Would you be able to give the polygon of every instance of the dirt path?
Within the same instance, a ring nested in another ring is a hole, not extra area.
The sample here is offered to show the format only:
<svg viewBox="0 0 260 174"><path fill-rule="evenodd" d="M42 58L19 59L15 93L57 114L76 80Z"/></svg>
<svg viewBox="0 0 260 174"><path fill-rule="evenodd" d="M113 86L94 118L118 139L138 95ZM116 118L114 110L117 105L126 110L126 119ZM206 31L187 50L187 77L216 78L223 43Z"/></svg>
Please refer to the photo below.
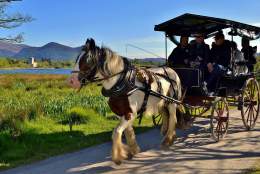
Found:
<svg viewBox="0 0 260 174"><path fill-rule="evenodd" d="M242 126L242 120L240 120L240 112L232 112L231 117L231 123L229 133L225 140L218 143L214 143L210 136L208 129L208 120L198 120L194 126L190 130L183 132L179 131L178 133L179 137L175 144L167 151L163 151L159 149L159 145L161 138L159 131L155 129L138 136L138 141L142 149L142 153L139 154L131 160L125 162L118 167L111 162L110 157L111 143L107 143L94 147L85 149L78 152L51 158L43 161L2 172L0 174L57 174L68 173L72 174L77 173L83 174L96 173L121 173L125 174L136 173L205 173L213 174L218 173L240 173L253 166L256 160L260 160L260 118L254 131L245 132Z"/></svg>

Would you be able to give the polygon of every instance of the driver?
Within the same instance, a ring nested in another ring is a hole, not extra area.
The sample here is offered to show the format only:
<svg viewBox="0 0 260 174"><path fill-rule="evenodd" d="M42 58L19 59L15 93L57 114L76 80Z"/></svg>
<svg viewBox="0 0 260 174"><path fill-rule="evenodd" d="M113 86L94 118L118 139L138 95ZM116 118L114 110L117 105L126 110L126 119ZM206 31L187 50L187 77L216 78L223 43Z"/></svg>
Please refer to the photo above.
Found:
<svg viewBox="0 0 260 174"><path fill-rule="evenodd" d="M168 59L168 62L170 67L179 66L184 67L188 65L188 61L190 54L189 46L190 48L189 42L188 44L189 38L186 36L181 36L180 38L180 42L174 50L173 50Z"/></svg>

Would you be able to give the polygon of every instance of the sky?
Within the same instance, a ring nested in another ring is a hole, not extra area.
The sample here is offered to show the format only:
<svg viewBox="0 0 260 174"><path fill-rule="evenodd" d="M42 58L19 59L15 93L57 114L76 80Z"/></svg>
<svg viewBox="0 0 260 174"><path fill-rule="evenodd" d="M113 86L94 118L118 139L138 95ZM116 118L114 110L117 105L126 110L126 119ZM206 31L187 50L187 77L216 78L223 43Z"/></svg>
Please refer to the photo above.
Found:
<svg viewBox="0 0 260 174"><path fill-rule="evenodd" d="M142 48L162 57L165 57L164 38L163 33L154 31L154 25L158 24L170 19L178 16L184 13L191 13L215 17L230 19L246 23L260 26L260 0L220 0L216 1L210 0L24 0L11 3L7 10L10 13L19 12L23 14L32 16L34 20L19 27L11 30L5 30L1 29L0 36L16 35L18 33L24 33L24 43L33 46L42 46L49 42L56 42L74 47L79 46L84 44L87 38L91 37L95 39L97 44L106 46L117 52L121 55L132 58L137 57L155 57L151 55L134 48L126 45L131 44ZM260 50L260 41L251 44L258 44L258 50ZM169 51L173 48L173 44L169 44Z"/></svg>

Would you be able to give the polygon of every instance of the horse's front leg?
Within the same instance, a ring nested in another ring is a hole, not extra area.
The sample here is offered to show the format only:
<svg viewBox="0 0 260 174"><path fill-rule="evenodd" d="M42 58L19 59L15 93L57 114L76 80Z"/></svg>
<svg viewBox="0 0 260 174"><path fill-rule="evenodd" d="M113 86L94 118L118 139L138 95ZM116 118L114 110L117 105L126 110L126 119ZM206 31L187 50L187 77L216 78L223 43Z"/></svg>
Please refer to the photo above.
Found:
<svg viewBox="0 0 260 174"><path fill-rule="evenodd" d="M136 140L135 134L134 130L132 126L133 122L133 118L129 125L125 130L124 132L128 146L129 146L129 151L131 156L128 157L131 157L140 152L140 148L137 143ZM134 117L133 114L132 117Z"/></svg>
<svg viewBox="0 0 260 174"><path fill-rule="evenodd" d="M113 142L112 149L112 159L117 165L121 164L122 160L123 160L129 157L129 155L130 155L128 146L124 145L122 141L122 134L124 130L128 127L131 122L133 118L127 119L126 120L127 116L123 116L122 118L121 116L121 120L118 126L114 129L112 137Z"/></svg>

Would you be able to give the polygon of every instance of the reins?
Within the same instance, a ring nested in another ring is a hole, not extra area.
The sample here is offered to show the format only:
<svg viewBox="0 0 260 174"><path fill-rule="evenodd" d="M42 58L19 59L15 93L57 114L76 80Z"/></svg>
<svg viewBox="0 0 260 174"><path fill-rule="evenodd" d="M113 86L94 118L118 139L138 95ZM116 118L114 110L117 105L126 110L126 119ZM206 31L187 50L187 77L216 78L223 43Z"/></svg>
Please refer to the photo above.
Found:
<svg viewBox="0 0 260 174"><path fill-rule="evenodd" d="M126 72L129 70L127 69L125 69L119 72L103 78L96 78L89 80L87 80L88 82L93 83L99 82L110 79L111 78ZM85 73L88 71L71 71L71 73ZM88 83L84 83L84 85L86 84Z"/></svg>

